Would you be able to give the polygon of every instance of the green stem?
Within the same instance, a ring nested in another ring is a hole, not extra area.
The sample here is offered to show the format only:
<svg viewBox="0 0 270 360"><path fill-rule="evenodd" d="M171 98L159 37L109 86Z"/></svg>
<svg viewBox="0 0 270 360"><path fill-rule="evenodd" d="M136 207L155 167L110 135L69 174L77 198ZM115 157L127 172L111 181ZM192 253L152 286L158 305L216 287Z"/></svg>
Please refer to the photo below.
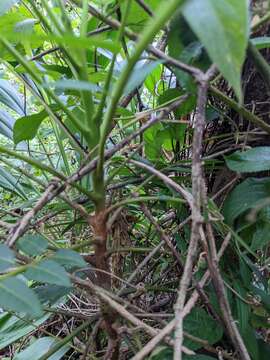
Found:
<svg viewBox="0 0 270 360"><path fill-rule="evenodd" d="M143 52L156 35L166 23L175 12L182 2L181 0L169 0L164 4L163 2L157 10L156 12L157 16L151 19L147 25L141 37L138 42L134 52L130 58L126 66L122 72L118 81L117 82L113 91L110 106L106 112L104 120L101 127L101 133L99 147L99 160L98 164L97 171L99 175L98 178L103 178L103 172L105 143L118 102L122 94L123 90L134 67Z"/></svg>
<svg viewBox="0 0 270 360"><path fill-rule="evenodd" d="M250 56L251 56L256 68L261 75L268 89L269 92L270 90L270 67L267 62L256 47L251 41L249 41L248 46L248 52Z"/></svg>
<svg viewBox="0 0 270 360"><path fill-rule="evenodd" d="M28 61L5 39L1 37L0 41L4 46L26 70L31 76L34 81L40 86L42 87L42 81L40 77L35 73L34 69L30 66ZM51 89L47 88L46 91L49 97L55 101L55 102L60 108L70 119L83 134L87 135L89 131L88 128L81 124L81 123L73 114L59 99L54 93Z"/></svg>
<svg viewBox="0 0 270 360"><path fill-rule="evenodd" d="M247 120L261 128L270 134L270 126L266 123L260 118L247 110L242 106L240 105L235 101L224 94L219 90L216 88L212 86L210 86L209 90L213 95L221 100L231 108L237 112L241 115Z"/></svg>

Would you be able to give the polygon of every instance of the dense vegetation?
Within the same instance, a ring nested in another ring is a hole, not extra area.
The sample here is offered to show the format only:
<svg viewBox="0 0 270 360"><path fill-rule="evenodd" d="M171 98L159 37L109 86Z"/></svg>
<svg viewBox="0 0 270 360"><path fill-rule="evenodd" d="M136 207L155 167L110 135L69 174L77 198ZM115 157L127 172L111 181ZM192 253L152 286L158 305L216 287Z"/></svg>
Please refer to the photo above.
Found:
<svg viewBox="0 0 270 360"><path fill-rule="evenodd" d="M222 0L0 0L0 237L0 358L4 360L113 359L194 359L203 360L220 359L263 360L270 359L269 329L270 307L269 269L270 209L270 146L269 142L270 42L270 1Z"/></svg>

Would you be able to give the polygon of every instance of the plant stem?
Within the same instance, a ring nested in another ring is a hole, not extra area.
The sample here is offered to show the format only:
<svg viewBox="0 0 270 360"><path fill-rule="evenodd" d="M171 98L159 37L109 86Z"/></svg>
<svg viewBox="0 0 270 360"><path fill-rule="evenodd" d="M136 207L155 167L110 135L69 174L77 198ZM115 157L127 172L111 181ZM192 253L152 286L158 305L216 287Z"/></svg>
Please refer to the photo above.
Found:
<svg viewBox="0 0 270 360"><path fill-rule="evenodd" d="M267 62L256 47L250 40L248 43L248 52L250 56L251 56L256 68L261 75L267 87L268 91L270 91L270 67Z"/></svg>
<svg viewBox="0 0 270 360"><path fill-rule="evenodd" d="M250 122L256 125L264 130L268 133L270 134L270 126L266 123L260 118L247 110L241 105L240 105L235 101L227 96L219 90L216 88L210 85L209 90L212 94L213 95L221 100L231 108L237 112Z"/></svg>

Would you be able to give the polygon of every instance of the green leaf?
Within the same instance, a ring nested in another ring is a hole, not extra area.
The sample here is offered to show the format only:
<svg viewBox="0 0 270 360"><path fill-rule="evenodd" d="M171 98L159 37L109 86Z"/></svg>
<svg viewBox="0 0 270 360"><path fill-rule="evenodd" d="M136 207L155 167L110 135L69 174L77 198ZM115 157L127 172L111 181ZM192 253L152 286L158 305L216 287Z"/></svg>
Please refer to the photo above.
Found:
<svg viewBox="0 0 270 360"><path fill-rule="evenodd" d="M127 25L134 31L138 32L142 31L150 17L148 13L135 1L131 1L131 4L127 20ZM157 8L159 4L159 0L147 0L146 4L147 4L149 8L153 11ZM121 1L121 3L120 7L121 11L124 11L125 7L125 1Z"/></svg>
<svg viewBox="0 0 270 360"><path fill-rule="evenodd" d="M259 355L259 359L262 360L269 360L270 356L270 346L269 344L264 342L265 341L261 340L262 339L258 340Z"/></svg>
<svg viewBox="0 0 270 360"><path fill-rule="evenodd" d="M42 315L42 310L37 296L32 289L28 288L26 284L20 280L16 278L8 278L8 279L0 281L0 306L4 309L26 314L32 317L38 317Z"/></svg>
<svg viewBox="0 0 270 360"><path fill-rule="evenodd" d="M33 343L24 350L19 353L15 354L14 358L12 359L17 360L27 360L31 359L34 360L38 360L41 356L46 354L50 349L52 347L57 343L56 339L52 337L42 337L33 342ZM60 360L67 352L70 348L70 346L66 345L65 345L54 354L47 359L49 360Z"/></svg>
<svg viewBox="0 0 270 360"><path fill-rule="evenodd" d="M189 333L200 338L208 341L210 345L217 343L221 339L223 335L223 331L221 326L211 317L207 313L204 309L200 308L194 308L190 314L185 318L184 325L184 329ZM185 346L193 350L196 350L202 347L202 345L194 342L186 338L184 342Z"/></svg>
<svg viewBox="0 0 270 360"><path fill-rule="evenodd" d="M194 109L196 105L196 97L194 96L189 96L178 108L174 110L174 113L178 120L183 116L191 113ZM176 88L171 88L166 90L159 96L157 101L158 105L161 105L176 98L185 94L185 92L180 90Z"/></svg>
<svg viewBox="0 0 270 360"><path fill-rule="evenodd" d="M211 59L217 66L223 75L233 87L240 101L242 101L242 94L240 78L249 36L249 0L189 0L183 5L182 12L185 18L202 43L205 47Z"/></svg>
<svg viewBox="0 0 270 360"><path fill-rule="evenodd" d="M0 16L1 16L5 13L14 5L20 1L21 0L1 0L0 7Z"/></svg>
<svg viewBox="0 0 270 360"><path fill-rule="evenodd" d="M44 109L42 112L32 115L22 117L16 120L13 130L13 139L15 144L17 144L23 140L32 140L36 135L39 127L43 120L48 116L46 111Z"/></svg>
<svg viewBox="0 0 270 360"><path fill-rule="evenodd" d="M55 261L62 265L66 265L70 267L74 267L81 268L86 267L88 266L84 259L83 259L81 255L74 251L67 249L61 249L57 251L52 258Z"/></svg>
<svg viewBox="0 0 270 360"><path fill-rule="evenodd" d="M250 39L253 44L254 45L255 45L258 50L265 49L265 48L269 48L270 46L270 37L265 36L263 37L258 37Z"/></svg>
<svg viewBox="0 0 270 360"><path fill-rule="evenodd" d="M159 346L152 352L150 358L149 356L149 360L172 360L173 358L173 352L171 348L163 346Z"/></svg>
<svg viewBox="0 0 270 360"><path fill-rule="evenodd" d="M225 220L228 224L232 225L235 219L240 215L252 208L254 208L263 203L264 199L270 196L270 178L259 178L261 179L253 178L248 178L237 186L233 190L226 199L223 208L223 212Z"/></svg>
<svg viewBox="0 0 270 360"><path fill-rule="evenodd" d="M257 221L256 224L256 229L252 237L251 249L255 251L263 248L269 244L270 224L267 222Z"/></svg>
<svg viewBox="0 0 270 360"><path fill-rule="evenodd" d="M34 139L43 120L45 120L48 116L48 114L46 110L42 110L41 112L35 114L22 117L17 119L14 125L13 130L13 139L15 144L17 144L22 141L25 140L29 140L27 141ZM52 111L56 111L59 110L59 106L53 103L50 107Z"/></svg>
<svg viewBox="0 0 270 360"><path fill-rule="evenodd" d="M43 84L43 87L46 88L54 87L55 89L59 89L66 90L66 89L70 90L87 91L91 91L95 92L100 90L100 87L96 85L89 82L76 80L69 79L67 80L60 80L53 83Z"/></svg>
<svg viewBox="0 0 270 360"><path fill-rule="evenodd" d="M13 138L13 133L12 129L15 122L15 119L6 111L2 109L0 109L0 134L12 140Z"/></svg>
<svg viewBox="0 0 270 360"><path fill-rule="evenodd" d="M51 260L45 260L35 265L30 266L26 272L25 271L25 276L29 279L44 283L46 283L58 285L66 287L70 287L71 285L68 275L64 268L57 263Z"/></svg>
<svg viewBox="0 0 270 360"><path fill-rule="evenodd" d="M28 234L23 236L23 237L19 239L16 245L18 249L22 251L26 254L30 256L36 256L41 254L46 250L48 246L48 242L42 235L36 234Z"/></svg>
<svg viewBox="0 0 270 360"><path fill-rule="evenodd" d="M4 104L14 111L20 115L24 115L24 105L21 97L19 94L11 84L6 80L0 79L0 102Z"/></svg>
<svg viewBox="0 0 270 360"><path fill-rule="evenodd" d="M14 266L15 261L15 257L13 251L9 249L9 247L8 246L4 244L0 244L0 272L2 272L8 269L13 266Z"/></svg>
<svg viewBox="0 0 270 360"><path fill-rule="evenodd" d="M255 172L269 170L270 168L270 147L265 146L261 147L257 147L250 149L246 151L236 151L231 155L225 158L227 166L232 170L238 172Z"/></svg>
<svg viewBox="0 0 270 360"><path fill-rule="evenodd" d="M38 286L34 288L35 293L37 294L41 303L48 303L53 304L66 295L71 291L70 287L66 287L55 285L46 285L48 284L44 285Z"/></svg>
<svg viewBox="0 0 270 360"><path fill-rule="evenodd" d="M23 319L19 319L15 315L13 316L7 312L0 315L0 350L15 342L21 338L34 331L52 315L48 313L36 320L30 323L30 324Z"/></svg>
<svg viewBox="0 0 270 360"><path fill-rule="evenodd" d="M0 187L1 187L16 194L22 198L27 200L27 196L24 191L22 187L18 182L18 179L14 177L11 173L5 170L5 168L1 167L0 168Z"/></svg>
<svg viewBox="0 0 270 360"><path fill-rule="evenodd" d="M34 28L34 26L37 22L38 24L38 20L31 18L29 19L25 19L15 24L14 31L19 33L23 33L26 35L28 35L32 33Z"/></svg>
<svg viewBox="0 0 270 360"><path fill-rule="evenodd" d="M147 76L163 62L162 60L156 60L158 61L153 61L144 65L140 66L136 66L131 75L125 87L123 94L128 94L130 93L139 86L143 83Z"/></svg>
<svg viewBox="0 0 270 360"><path fill-rule="evenodd" d="M178 11L171 21L168 34L168 49L169 55L177 59L182 62L196 67L204 71L212 64L203 46L199 41L198 38L191 29L189 25L184 18L180 11ZM174 72L182 88L192 93L196 93L196 85L195 81L192 76L185 72L179 69L175 68Z"/></svg>

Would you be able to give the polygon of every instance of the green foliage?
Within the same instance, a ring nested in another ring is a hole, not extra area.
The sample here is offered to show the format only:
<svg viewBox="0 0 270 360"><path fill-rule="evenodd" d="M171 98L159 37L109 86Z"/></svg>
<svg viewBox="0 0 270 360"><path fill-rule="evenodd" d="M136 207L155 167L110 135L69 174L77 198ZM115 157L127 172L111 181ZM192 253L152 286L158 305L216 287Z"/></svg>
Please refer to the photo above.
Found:
<svg viewBox="0 0 270 360"><path fill-rule="evenodd" d="M14 266L15 262L15 256L13 252L13 251L10 250L9 247L3 244L0 244L0 270L1 272L6 270Z"/></svg>
<svg viewBox="0 0 270 360"><path fill-rule="evenodd" d="M244 173L252 172L256 172L268 170L270 169L270 147L257 147L243 152L239 151L234 153L228 157L226 157L226 162L228 167L232 170L238 172L246 172Z"/></svg>
<svg viewBox="0 0 270 360"><path fill-rule="evenodd" d="M62 267L55 262L51 260L44 260L40 262L39 263L29 267L27 271L25 272L25 276L29 279L34 280L40 282L51 284L67 287L71 286L71 284L67 274L63 267Z"/></svg>
<svg viewBox="0 0 270 360"><path fill-rule="evenodd" d="M33 318L42 316L42 310L38 299L33 290L28 287L23 281L17 278L13 277L5 280L0 280L0 305L3 309L25 314Z"/></svg>
<svg viewBox="0 0 270 360"><path fill-rule="evenodd" d="M263 204L264 200L270 196L270 182L269 178L259 178L261 179L253 178L248 178L236 187L229 195L226 200L223 208L223 212L226 220L229 224L233 224L234 220L240 215L244 213L248 210L259 206Z"/></svg>
<svg viewBox="0 0 270 360"><path fill-rule="evenodd" d="M26 255L33 256L41 255L47 248L48 246L48 242L43 236L35 234L36 235L28 234L22 237L21 237L17 243L17 248L26 254Z"/></svg>
<svg viewBox="0 0 270 360"><path fill-rule="evenodd" d="M182 12L185 18L194 32L198 37L207 50L210 57L225 77L233 87L239 99L242 100L242 94L240 80L242 66L245 59L245 53L247 45L249 33L249 17L248 10L249 2L246 0L232 1L220 0L222 1L208 0L203 1L197 0L190 0L184 4Z"/></svg>
<svg viewBox="0 0 270 360"><path fill-rule="evenodd" d="M217 263L233 320L252 360L269 359L268 337L270 302L269 285L270 171L270 153L266 135L259 130L268 131L265 94L258 95L261 83L252 94L243 66L247 57L246 48L250 40L258 50L270 47L263 27L255 32L249 22L253 15L247 0L143 0L94 0L39 0L1 0L0 5L0 165L0 306L5 312L0 315L0 355L9 359L57 359L109 356L114 328L119 334L120 351L128 358L134 357L150 341L149 328L160 329L171 321L183 268L188 268L193 278L185 295L187 304L197 282L203 280L215 259L208 224L212 229L217 252L224 251ZM220 302L222 295L212 281L218 275L211 271L198 300L184 320L184 345L197 355L183 355L183 359L211 360L218 357L217 349L227 352L239 351L224 324L216 320L213 310L225 321L226 316ZM147 354L150 360L173 359L173 347L160 345ZM219 70L211 79L206 101L202 95L205 75L213 63ZM193 236L200 237L192 265L188 265ZM133 315L130 319L113 307L114 300ZM135 332L134 316L145 324ZM195 192L197 176L206 186ZM196 207L203 219L202 224L195 219ZM261 20L264 25L270 19L267 12ZM120 325L131 329L122 335ZM90 343L91 355L86 353Z"/></svg>
<svg viewBox="0 0 270 360"><path fill-rule="evenodd" d="M218 342L222 338L223 332L222 327L210 316L206 312L206 311L200 308L195 308L186 318L184 324L184 328L188 333L201 339L207 340L210 345L214 344ZM199 344L194 342L189 339L185 339L184 343L187 347L193 350L197 350L203 347Z"/></svg>
<svg viewBox="0 0 270 360"><path fill-rule="evenodd" d="M35 341L29 346L24 350L15 355L14 360L28 360L29 358L33 359L37 359L44 355L48 352L48 350L54 346L57 341L57 340L51 337L43 337ZM48 358L50 360L60 360L68 351L70 347L67 345L65 345L58 351L53 355Z"/></svg>

